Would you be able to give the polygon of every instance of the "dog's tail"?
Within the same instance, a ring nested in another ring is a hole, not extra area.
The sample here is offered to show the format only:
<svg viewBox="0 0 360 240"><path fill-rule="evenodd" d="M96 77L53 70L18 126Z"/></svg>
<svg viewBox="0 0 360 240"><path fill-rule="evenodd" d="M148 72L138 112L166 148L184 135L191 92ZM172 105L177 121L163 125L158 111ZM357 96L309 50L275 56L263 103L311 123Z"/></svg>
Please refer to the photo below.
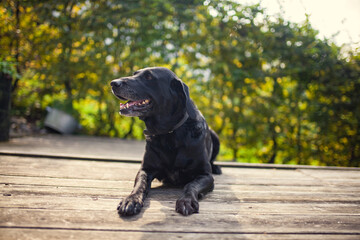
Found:
<svg viewBox="0 0 360 240"><path fill-rule="evenodd" d="M215 161L217 155L218 155L220 148L220 142L218 137L216 133L211 129L210 130L211 137L213 144L213 149L211 159L210 161L212 169L212 173L215 174L221 174L222 172L220 166L216 165L214 165L214 161Z"/></svg>

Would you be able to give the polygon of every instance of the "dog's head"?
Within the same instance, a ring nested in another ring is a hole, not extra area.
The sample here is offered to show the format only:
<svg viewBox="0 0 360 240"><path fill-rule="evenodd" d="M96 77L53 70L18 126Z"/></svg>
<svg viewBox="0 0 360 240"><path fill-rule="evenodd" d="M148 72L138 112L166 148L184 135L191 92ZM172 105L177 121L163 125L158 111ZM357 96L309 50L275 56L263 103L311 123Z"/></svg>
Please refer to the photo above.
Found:
<svg viewBox="0 0 360 240"><path fill-rule="evenodd" d="M125 77L111 81L112 91L115 96L124 102L120 104L120 114L126 116L136 116L142 119L147 119L152 118L163 119L163 122L176 121L186 113L192 118L196 118L196 109L189 96L189 91L187 85L182 82L173 72L166 68L160 67L156 67L152 68L147 68L136 71L133 76Z"/></svg>

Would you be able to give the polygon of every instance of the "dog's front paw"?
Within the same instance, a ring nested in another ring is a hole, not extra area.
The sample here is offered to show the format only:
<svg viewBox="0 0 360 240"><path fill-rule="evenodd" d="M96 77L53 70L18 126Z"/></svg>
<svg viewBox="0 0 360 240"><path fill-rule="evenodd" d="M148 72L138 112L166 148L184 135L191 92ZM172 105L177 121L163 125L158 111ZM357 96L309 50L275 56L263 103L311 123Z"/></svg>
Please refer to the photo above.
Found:
<svg viewBox="0 0 360 240"><path fill-rule="evenodd" d="M199 211L199 205L198 201L194 198L190 197L182 197L176 201L176 212L177 212L185 216L190 215L194 213L198 213Z"/></svg>
<svg viewBox="0 0 360 240"><path fill-rule="evenodd" d="M138 196L134 195L131 195L126 198L122 200L119 204L117 209L120 216L131 216L139 213L141 209L143 206L143 201Z"/></svg>

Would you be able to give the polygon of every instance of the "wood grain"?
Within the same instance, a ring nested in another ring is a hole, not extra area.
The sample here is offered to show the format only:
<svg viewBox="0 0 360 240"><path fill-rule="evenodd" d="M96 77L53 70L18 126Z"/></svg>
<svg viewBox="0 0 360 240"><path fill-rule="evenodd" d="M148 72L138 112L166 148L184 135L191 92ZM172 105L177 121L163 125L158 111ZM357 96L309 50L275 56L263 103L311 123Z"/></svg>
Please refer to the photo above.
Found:
<svg viewBox="0 0 360 240"><path fill-rule="evenodd" d="M155 180L142 212L136 216L128 218L120 218L115 210L119 200L132 192L133 180L140 165L129 163L42 158L7 156L0 156L0 239L168 239L322 239L360 239L360 171L354 171L303 169L223 168L223 174L215 177L215 189L200 201L200 213L185 218L175 212L175 202L182 192L181 188L165 187L159 182Z"/></svg>

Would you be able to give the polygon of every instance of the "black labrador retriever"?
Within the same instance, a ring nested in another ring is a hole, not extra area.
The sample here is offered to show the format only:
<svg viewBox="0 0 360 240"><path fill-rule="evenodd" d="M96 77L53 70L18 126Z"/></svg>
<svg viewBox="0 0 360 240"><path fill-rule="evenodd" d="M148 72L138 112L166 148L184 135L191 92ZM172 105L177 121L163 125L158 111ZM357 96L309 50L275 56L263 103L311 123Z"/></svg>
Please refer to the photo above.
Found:
<svg viewBox="0 0 360 240"><path fill-rule="evenodd" d="M122 216L127 216L138 214L143 206L145 198L151 186L151 182L154 178L169 184L184 186L184 194L176 201L176 211L184 215L190 215L199 211L199 205L198 200L205 194L214 189L214 180L211 173L222 174L219 166L212 164L218 153L220 144L218 137L208 126L203 116L190 98L188 87L169 69L161 67L153 68L146 68L135 72L133 76L125 77L111 81L112 91L115 96L127 103L120 103L120 114L125 116L138 117L145 122L146 149L140 170L137 174L133 190L130 195L121 201L118 207L118 213Z"/></svg>

